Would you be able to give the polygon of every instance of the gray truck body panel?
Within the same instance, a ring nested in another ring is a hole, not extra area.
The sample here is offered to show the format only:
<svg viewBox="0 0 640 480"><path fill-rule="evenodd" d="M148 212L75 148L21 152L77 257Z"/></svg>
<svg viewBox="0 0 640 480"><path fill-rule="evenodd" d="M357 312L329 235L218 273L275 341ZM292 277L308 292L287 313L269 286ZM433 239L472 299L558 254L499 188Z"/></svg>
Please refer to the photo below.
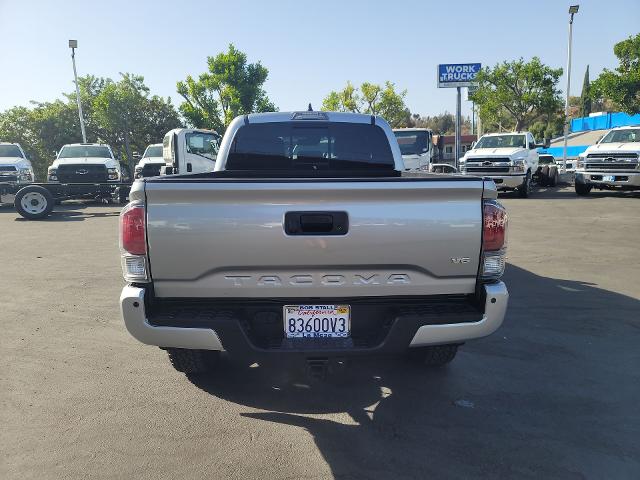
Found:
<svg viewBox="0 0 640 480"><path fill-rule="evenodd" d="M256 181L228 180L195 181L179 180L145 182L144 196L147 212L148 253L155 295L161 297L254 298L277 297L317 298L410 295L468 294L474 292L480 257L484 184L483 180L429 179L402 178L346 181L289 179ZM346 212L349 224L347 234L334 236L318 235L306 236L288 235L283 227L286 212Z"/></svg>

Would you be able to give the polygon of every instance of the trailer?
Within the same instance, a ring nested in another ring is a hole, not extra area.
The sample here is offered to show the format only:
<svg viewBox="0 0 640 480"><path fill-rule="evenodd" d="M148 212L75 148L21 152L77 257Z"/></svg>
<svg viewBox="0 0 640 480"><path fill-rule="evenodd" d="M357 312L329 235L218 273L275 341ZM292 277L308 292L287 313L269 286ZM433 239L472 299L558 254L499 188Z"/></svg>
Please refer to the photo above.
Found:
<svg viewBox="0 0 640 480"><path fill-rule="evenodd" d="M110 182L106 183L32 183L25 185L20 185L13 183L0 183L0 203L8 203L12 199L16 211L23 217L30 220L42 219L48 217L53 210L55 205L65 200L94 198L122 204L127 202L131 184L126 182Z"/></svg>

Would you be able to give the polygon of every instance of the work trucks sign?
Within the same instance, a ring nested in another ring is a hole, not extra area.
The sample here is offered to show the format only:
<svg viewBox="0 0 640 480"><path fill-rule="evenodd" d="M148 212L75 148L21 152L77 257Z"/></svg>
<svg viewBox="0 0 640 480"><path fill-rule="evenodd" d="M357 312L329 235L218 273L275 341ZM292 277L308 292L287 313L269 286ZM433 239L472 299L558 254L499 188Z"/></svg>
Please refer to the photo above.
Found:
<svg viewBox="0 0 640 480"><path fill-rule="evenodd" d="M481 69L481 63L468 63L464 64L438 64L438 88L453 87L466 87L475 85L475 80L476 76Z"/></svg>

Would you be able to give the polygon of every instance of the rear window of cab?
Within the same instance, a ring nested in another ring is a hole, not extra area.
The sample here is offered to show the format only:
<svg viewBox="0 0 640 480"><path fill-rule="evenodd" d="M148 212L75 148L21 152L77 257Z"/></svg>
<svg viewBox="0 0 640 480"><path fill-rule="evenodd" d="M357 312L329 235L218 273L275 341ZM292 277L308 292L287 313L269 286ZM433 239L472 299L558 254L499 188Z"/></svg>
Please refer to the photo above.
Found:
<svg viewBox="0 0 640 480"><path fill-rule="evenodd" d="M379 126L368 124L329 122L293 122L250 123L239 128L231 144L225 169L229 171L247 170L284 171L313 170L347 170L376 169L393 170L395 165L393 155L385 132Z"/></svg>

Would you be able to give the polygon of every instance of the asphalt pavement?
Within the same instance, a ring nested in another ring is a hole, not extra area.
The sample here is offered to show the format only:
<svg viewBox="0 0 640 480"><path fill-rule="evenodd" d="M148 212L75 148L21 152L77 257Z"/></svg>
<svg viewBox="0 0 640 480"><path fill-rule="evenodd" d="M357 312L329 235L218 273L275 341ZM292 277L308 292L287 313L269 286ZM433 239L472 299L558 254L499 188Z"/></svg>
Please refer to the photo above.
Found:
<svg viewBox="0 0 640 480"><path fill-rule="evenodd" d="M506 322L493 336L466 344L449 367L431 371L400 360L366 360L352 364L346 372L324 382L311 381L301 369L243 365L224 359L220 371L210 377L187 377L173 370L162 350L137 343L126 331L119 316L118 297L123 284L119 263L116 206L66 203L46 221L24 221L9 207L0 207L0 423L0 479L110 478L365 479L461 478L640 479L640 194L597 192L579 199L571 188L538 190L531 199L501 196L510 214L509 263L505 277L511 296Z"/></svg>

